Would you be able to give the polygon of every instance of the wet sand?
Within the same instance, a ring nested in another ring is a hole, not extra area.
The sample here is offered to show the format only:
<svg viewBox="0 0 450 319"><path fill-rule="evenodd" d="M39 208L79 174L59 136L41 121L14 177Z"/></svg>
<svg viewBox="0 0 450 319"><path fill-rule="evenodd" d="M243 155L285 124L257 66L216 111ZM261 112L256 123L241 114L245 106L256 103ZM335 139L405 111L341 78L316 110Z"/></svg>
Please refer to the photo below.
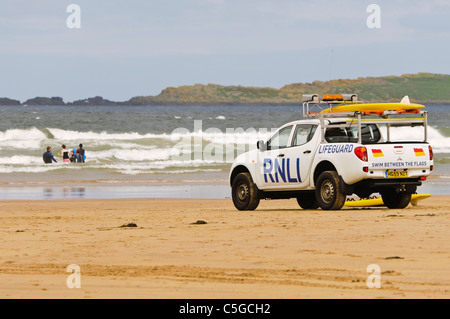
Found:
<svg viewBox="0 0 450 319"><path fill-rule="evenodd" d="M236 211L230 199L131 199L24 201L0 201L0 298L278 298L448 298L450 294L450 196L434 196L402 210L389 210L385 208L355 209L346 208L340 211L300 210L295 200L262 201L257 211L243 212ZM81 288L67 288L68 275L67 267L73 263L80 267ZM381 288L367 288L367 278L372 274L366 271L371 263L380 266Z"/></svg>

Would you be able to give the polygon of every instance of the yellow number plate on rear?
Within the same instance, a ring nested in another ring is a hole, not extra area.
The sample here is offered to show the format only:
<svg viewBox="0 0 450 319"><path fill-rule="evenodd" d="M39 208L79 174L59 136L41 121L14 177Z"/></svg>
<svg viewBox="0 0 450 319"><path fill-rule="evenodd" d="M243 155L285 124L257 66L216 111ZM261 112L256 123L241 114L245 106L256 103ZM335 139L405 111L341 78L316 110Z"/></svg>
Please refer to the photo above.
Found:
<svg viewBox="0 0 450 319"><path fill-rule="evenodd" d="M390 170L386 171L386 177L389 178L400 178L409 177L408 171L399 171Z"/></svg>

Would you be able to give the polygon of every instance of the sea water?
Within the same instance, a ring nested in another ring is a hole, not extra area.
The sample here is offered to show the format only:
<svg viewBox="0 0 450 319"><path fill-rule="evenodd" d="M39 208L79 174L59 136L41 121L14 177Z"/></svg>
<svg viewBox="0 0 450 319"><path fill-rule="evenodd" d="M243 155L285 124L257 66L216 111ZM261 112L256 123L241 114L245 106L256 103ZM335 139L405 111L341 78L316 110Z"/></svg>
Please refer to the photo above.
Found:
<svg viewBox="0 0 450 319"><path fill-rule="evenodd" d="M24 196L27 187L40 187L43 195L35 195L39 198L65 198L63 190L71 185L85 187L84 198L95 197L99 198L120 197L119 193L131 197L188 197L194 196L223 198L228 190L227 177L232 161L239 153L255 148L258 139L267 139L276 128L288 122L302 118L301 108L296 106L84 106L0 106L0 185L3 189L0 199L9 199ZM448 122L448 113L450 106L426 106L429 113L428 139L435 152L435 171L422 188L435 194L448 194L448 183L450 179L450 128ZM81 142L86 150L86 164L64 163L58 155L63 143L70 149L77 149ZM404 140L423 138L422 132L416 128L399 128L393 132L393 139ZM51 146L58 163L44 164L42 158L47 146ZM118 188L111 187L101 188L106 184L110 186L120 185L122 192L112 195ZM21 190L4 190L12 186L20 186ZM73 198L80 196L75 190ZM202 189L207 184L215 186ZM49 193L48 187L52 187L54 191ZM157 189L165 190L162 195ZM42 191L47 186L47 192Z"/></svg>

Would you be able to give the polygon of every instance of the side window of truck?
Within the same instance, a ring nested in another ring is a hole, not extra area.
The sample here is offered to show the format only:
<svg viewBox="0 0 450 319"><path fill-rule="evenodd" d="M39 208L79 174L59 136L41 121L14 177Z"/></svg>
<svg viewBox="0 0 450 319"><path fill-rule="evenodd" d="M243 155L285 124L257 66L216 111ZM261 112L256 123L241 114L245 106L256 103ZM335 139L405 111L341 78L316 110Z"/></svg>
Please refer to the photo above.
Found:
<svg viewBox="0 0 450 319"><path fill-rule="evenodd" d="M290 134L292 130L293 125L291 125L281 129L273 135L273 136L267 143L267 150L272 150L277 149L286 148L289 141Z"/></svg>
<svg viewBox="0 0 450 319"><path fill-rule="evenodd" d="M347 142L356 143L358 140L358 126L352 126L348 127L329 128L326 130L325 137L326 141L330 143L338 143ZM361 130L362 144L373 144L378 143L381 138L381 135L378 128L375 124L370 124L366 125L361 125Z"/></svg>
<svg viewBox="0 0 450 319"><path fill-rule="evenodd" d="M373 144L378 143L381 138L381 135L377 125L373 124L364 125L364 123L361 127L361 130L362 144ZM358 131L357 127L350 127L350 132L352 136L352 141L355 140L355 143L358 139Z"/></svg>
<svg viewBox="0 0 450 319"><path fill-rule="evenodd" d="M330 143L350 142L350 138L353 137L352 132L347 130L347 128L343 127L336 127L334 128L329 128L326 130L325 137L326 141Z"/></svg>
<svg viewBox="0 0 450 319"><path fill-rule="evenodd" d="M379 142L381 135L377 126L373 124L368 124L370 125L366 125L362 126L361 130L362 142L364 144L373 144Z"/></svg>
<svg viewBox="0 0 450 319"><path fill-rule="evenodd" d="M317 125L312 125L301 124L297 125L294 133L291 146L300 146L309 142L312 138L317 128Z"/></svg>

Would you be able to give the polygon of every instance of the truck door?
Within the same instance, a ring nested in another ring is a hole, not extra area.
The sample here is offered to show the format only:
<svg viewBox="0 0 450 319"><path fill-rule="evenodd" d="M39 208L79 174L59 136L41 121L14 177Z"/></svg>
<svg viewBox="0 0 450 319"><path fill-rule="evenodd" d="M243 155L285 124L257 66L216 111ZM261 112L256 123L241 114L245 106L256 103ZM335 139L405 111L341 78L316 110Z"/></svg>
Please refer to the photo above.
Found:
<svg viewBox="0 0 450 319"><path fill-rule="evenodd" d="M284 153L285 155L287 165L286 169L288 169L290 178L287 183L291 185L295 188L301 189L309 186L309 177L311 165L313 160L317 144L313 139L318 125L302 124L297 124L294 130L290 147L286 148Z"/></svg>
<svg viewBox="0 0 450 319"><path fill-rule="evenodd" d="M283 187L287 182L287 177L288 179L286 168L287 161L286 160L286 150L290 142L292 133L293 125L288 125L290 126L283 127L274 134L266 144L266 150L259 153L258 165L259 169L259 185L262 185L264 189Z"/></svg>
<svg viewBox="0 0 450 319"><path fill-rule="evenodd" d="M299 189L308 186L308 181L309 171L315 151L316 144L312 140L318 125L304 124L299 124L295 126L292 125L282 128L267 142L267 150L260 153L260 184L265 189L274 189L278 188L289 189Z"/></svg>

